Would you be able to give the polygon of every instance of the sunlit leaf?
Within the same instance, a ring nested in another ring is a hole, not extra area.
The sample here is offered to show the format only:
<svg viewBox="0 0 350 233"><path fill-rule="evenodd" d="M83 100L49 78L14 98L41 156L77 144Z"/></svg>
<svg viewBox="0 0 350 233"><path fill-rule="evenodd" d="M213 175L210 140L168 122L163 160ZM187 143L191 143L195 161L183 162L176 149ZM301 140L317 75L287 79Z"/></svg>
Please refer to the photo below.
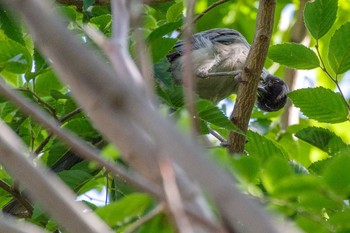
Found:
<svg viewBox="0 0 350 233"><path fill-rule="evenodd" d="M269 158L264 166L264 169L261 174L262 183L268 192L273 193L275 190L276 185L280 182L286 177L288 177L292 175L292 169L289 164L287 160L281 157L273 157Z"/></svg>
<svg viewBox="0 0 350 233"><path fill-rule="evenodd" d="M311 88L300 89L289 93L288 95L291 100L296 107L300 108L304 115L312 119L314 119L320 122L334 123L338 123L342 122L347 121L348 113L348 109L346 104L339 93L336 93L328 89L321 87Z"/></svg>
<svg viewBox="0 0 350 233"><path fill-rule="evenodd" d="M131 194L126 196L120 200L119 200L104 207L97 209L96 212L108 225L112 226L116 226L117 224L121 224L125 221L130 221L130 218L134 217L138 217L143 214L146 209L150 204L152 200L148 195L139 193L134 193L136 194Z"/></svg>
<svg viewBox="0 0 350 233"><path fill-rule="evenodd" d="M175 22L182 18L183 6L184 5L182 1L179 2L174 4L170 7L169 8L166 15L166 18L168 22Z"/></svg>
<svg viewBox="0 0 350 233"><path fill-rule="evenodd" d="M350 166L350 154L348 153L344 153L334 158L325 169L324 174L324 178L328 184L334 191L337 194L346 196L350 194L350 172L349 174Z"/></svg>
<svg viewBox="0 0 350 233"><path fill-rule="evenodd" d="M36 94L40 96L50 96L52 90L59 90L64 87L58 79L56 75L53 71L54 70L49 70L37 76L35 83Z"/></svg>
<svg viewBox="0 0 350 233"><path fill-rule="evenodd" d="M315 52L308 48L303 45L294 43L285 43L283 44L279 44L271 46L269 50L268 57L274 61L281 64L291 68L299 69L303 69L307 70L312 69L319 67L319 61L317 56Z"/></svg>
<svg viewBox="0 0 350 233"><path fill-rule="evenodd" d="M313 145L330 154L334 154L340 150L348 147L348 145L344 143L342 139L334 133L329 130L324 128L313 127L309 127L304 129L297 132L296 135L299 138Z"/></svg>
<svg viewBox="0 0 350 233"><path fill-rule="evenodd" d="M247 138L246 151L250 154L248 155L253 156L257 158L262 161L265 161L274 156L285 158L287 158L288 157L285 151L278 145L270 139L269 139L264 136L260 135L257 133L252 131L248 131L247 134Z"/></svg>
<svg viewBox="0 0 350 233"><path fill-rule="evenodd" d="M237 127L233 125L233 124L221 110L215 105L211 102L207 100L202 99L197 102L197 109L198 117L201 119L210 123L229 130L234 130L240 132Z"/></svg>
<svg viewBox="0 0 350 233"><path fill-rule="evenodd" d="M336 31L331 39L330 43L328 56L330 64L333 70L336 74L341 74L349 70L350 68L350 55L349 50L350 52L350 22L348 22L341 27Z"/></svg>
<svg viewBox="0 0 350 233"><path fill-rule="evenodd" d="M158 38L160 39L153 40L151 43L151 47L153 62L155 63L159 61L163 58L171 51L175 44L177 40L178 39L170 38Z"/></svg>
<svg viewBox="0 0 350 233"><path fill-rule="evenodd" d="M93 177L92 175L87 172L79 170L66 170L59 173L58 174L58 175L70 188L75 189L87 182L87 181Z"/></svg>
<svg viewBox="0 0 350 233"><path fill-rule="evenodd" d="M316 39L320 38L327 33L332 26L335 21L338 7L338 0L316 0L307 2L305 8L304 12L305 24L308 29L312 35Z"/></svg>
<svg viewBox="0 0 350 233"><path fill-rule="evenodd" d="M21 74L26 72L31 68L32 60L31 56L27 49L22 45L17 42L10 40L0 40L0 69L4 69L17 74Z"/></svg>

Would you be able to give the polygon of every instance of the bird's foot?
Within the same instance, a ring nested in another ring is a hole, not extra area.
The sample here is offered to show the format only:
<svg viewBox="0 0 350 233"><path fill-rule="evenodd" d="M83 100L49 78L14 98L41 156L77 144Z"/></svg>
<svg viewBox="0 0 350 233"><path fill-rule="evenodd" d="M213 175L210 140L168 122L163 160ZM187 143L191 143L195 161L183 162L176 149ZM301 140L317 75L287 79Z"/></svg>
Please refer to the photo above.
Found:
<svg viewBox="0 0 350 233"><path fill-rule="evenodd" d="M209 73L208 70L206 70L198 69L195 73L196 76L200 78L205 79L209 77Z"/></svg>

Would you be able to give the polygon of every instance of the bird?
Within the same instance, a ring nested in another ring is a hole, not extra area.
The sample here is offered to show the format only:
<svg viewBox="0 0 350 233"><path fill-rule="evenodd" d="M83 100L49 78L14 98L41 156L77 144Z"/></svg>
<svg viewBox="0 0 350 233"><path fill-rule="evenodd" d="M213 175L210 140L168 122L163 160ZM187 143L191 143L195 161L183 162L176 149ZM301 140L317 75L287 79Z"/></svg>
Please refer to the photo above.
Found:
<svg viewBox="0 0 350 233"><path fill-rule="evenodd" d="M216 28L194 34L192 37L191 57L193 66L195 80L196 92L200 98L207 99L216 104L230 95L237 93L238 85L241 81L240 76L250 49L250 45L242 34L236 30L224 28ZM287 100L288 87L283 80L271 74L264 68L262 71L257 91L257 107L262 110L268 112L278 111L279 109L283 108ZM184 40L179 40L175 45L173 49L167 56L170 66L169 70L171 73L175 84L183 84L182 79L184 64Z"/></svg>

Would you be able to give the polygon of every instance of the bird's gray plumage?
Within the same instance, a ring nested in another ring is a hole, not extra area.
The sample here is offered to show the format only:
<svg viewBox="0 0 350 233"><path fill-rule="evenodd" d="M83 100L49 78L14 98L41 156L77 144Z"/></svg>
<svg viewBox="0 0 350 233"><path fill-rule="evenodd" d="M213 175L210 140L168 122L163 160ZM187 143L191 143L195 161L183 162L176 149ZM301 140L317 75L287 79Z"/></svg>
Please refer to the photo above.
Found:
<svg viewBox="0 0 350 233"><path fill-rule="evenodd" d="M216 103L234 93L236 93L239 80L231 75L226 76L214 77L209 74L224 72L240 71L243 70L245 61L249 52L250 46L244 37L236 30L221 28L223 29L213 29L195 34L192 36L192 49L191 53L193 68L195 72L196 80L196 91L199 97L211 100ZM266 111L275 111L283 107L286 101L286 94L288 89L284 82L275 76L271 75L266 69L263 69L259 86L258 97L258 107ZM184 41L178 41L174 47L174 50L168 55L168 59L171 63L170 71L171 71L175 82L181 84L182 82L182 74L184 61L182 56L184 52ZM260 104L259 101L266 101ZM273 95L269 94L272 90ZM277 90L280 93L275 93Z"/></svg>

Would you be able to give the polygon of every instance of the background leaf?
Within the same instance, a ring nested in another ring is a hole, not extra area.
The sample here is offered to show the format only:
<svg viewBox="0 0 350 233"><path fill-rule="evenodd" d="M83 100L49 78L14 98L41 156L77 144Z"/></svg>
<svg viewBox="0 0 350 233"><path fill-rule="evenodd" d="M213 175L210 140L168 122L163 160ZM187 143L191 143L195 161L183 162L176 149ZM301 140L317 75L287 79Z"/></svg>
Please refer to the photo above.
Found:
<svg viewBox="0 0 350 233"><path fill-rule="evenodd" d="M40 96L50 96L52 90L61 90L62 87L63 89L63 86L59 80L58 80L56 75L53 71L52 69L49 70L37 76L35 83L36 93Z"/></svg>
<svg viewBox="0 0 350 233"><path fill-rule="evenodd" d="M32 60L31 56L27 48L17 42L10 40L0 40L0 68L4 69L17 74L21 74L26 72L31 68Z"/></svg>
<svg viewBox="0 0 350 233"><path fill-rule="evenodd" d="M304 14L305 24L307 28L315 39L319 39L320 38L327 33L334 23L336 19L336 17L338 6L338 0L317 0L315 1L311 1L307 2L305 7Z"/></svg>
<svg viewBox="0 0 350 233"><path fill-rule="evenodd" d="M172 49L174 46L177 40L178 39L168 38L160 38L151 42L151 47L153 62L156 63L166 56Z"/></svg>
<svg viewBox="0 0 350 233"><path fill-rule="evenodd" d="M313 69L319 67L319 61L317 56L314 51L300 44L292 43L286 43L282 44L275 45L270 47L268 55L269 58L276 62L291 68L300 69Z"/></svg>
<svg viewBox="0 0 350 233"><path fill-rule="evenodd" d="M345 148L349 147L348 146L341 138L329 130L324 128L314 127L309 127L301 130L296 133L296 135L298 138L303 140L315 146L328 153L329 154L334 154Z"/></svg>
<svg viewBox="0 0 350 233"><path fill-rule="evenodd" d="M203 120L220 127L230 130L234 130L240 132L241 132L227 117L218 107L208 100L200 99L197 103L197 109L198 117Z"/></svg>
<svg viewBox="0 0 350 233"><path fill-rule="evenodd" d="M176 3L170 7L169 8L166 14L166 18L168 22L175 22L182 18L183 10L183 5L184 5L182 1L181 1L177 3Z"/></svg>
<svg viewBox="0 0 350 233"><path fill-rule="evenodd" d="M1 7L0 8L0 27L3 31L7 37L23 45L25 44L23 37L21 28L19 25L9 13Z"/></svg>
<svg viewBox="0 0 350 233"><path fill-rule="evenodd" d="M350 22L348 22L341 27L336 31L331 39L330 43L328 56L330 64L333 70L336 74L341 74L345 72L350 69L350 52L349 54L350 48Z"/></svg>
<svg viewBox="0 0 350 233"><path fill-rule="evenodd" d="M300 89L289 93L288 95L291 100L296 107L300 108L303 113L308 117L316 120L320 122L335 123L343 122L347 120L348 114L348 110L347 106L339 93L336 93L328 89L321 87L311 88Z"/></svg>
<svg viewBox="0 0 350 233"><path fill-rule="evenodd" d="M349 174L350 166L350 157L349 153L342 153L344 154L338 156L332 160L327 168L325 169L324 174L324 178L328 184L334 191L335 193L344 195L344 197L349 194L350 194L350 172Z"/></svg>
<svg viewBox="0 0 350 233"><path fill-rule="evenodd" d="M107 206L97 209L96 212L100 217L104 219L105 222L111 226L116 226L117 224L121 224L125 220L130 221L130 218L139 216L144 213L145 209L151 204L151 199L148 195L139 193L135 193L127 196L116 202L112 203Z"/></svg>
<svg viewBox="0 0 350 233"><path fill-rule="evenodd" d="M250 156L256 157L261 161L265 161L273 156L282 157L287 158L288 157L286 153L283 149L270 139L267 138L257 133L252 131L248 131L247 134L247 139L248 141L246 145L246 149Z"/></svg>

